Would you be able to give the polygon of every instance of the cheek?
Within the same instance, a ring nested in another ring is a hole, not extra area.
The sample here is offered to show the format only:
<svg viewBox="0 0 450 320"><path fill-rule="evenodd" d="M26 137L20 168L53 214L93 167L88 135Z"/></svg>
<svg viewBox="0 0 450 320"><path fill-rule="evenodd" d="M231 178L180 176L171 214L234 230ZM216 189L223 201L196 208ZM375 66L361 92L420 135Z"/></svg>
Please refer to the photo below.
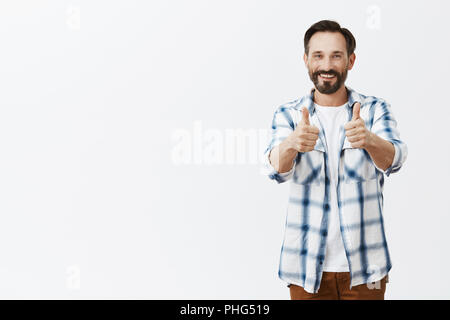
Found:
<svg viewBox="0 0 450 320"><path fill-rule="evenodd" d="M315 71L319 70L319 66L320 68L319 64L312 61L308 63L308 67L311 72L315 72Z"/></svg>
<svg viewBox="0 0 450 320"><path fill-rule="evenodd" d="M336 65L335 70L336 70L340 73L343 74L347 69L346 70L346 66L347 65L343 64L340 63Z"/></svg>

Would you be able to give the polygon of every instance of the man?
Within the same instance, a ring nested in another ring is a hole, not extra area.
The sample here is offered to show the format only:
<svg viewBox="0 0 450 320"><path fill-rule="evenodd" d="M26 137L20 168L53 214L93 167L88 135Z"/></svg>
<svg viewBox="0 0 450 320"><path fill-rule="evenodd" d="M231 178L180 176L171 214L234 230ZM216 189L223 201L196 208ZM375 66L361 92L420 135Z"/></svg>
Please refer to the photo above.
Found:
<svg viewBox="0 0 450 320"><path fill-rule="evenodd" d="M384 177L399 171L407 156L407 147L400 137L390 104L381 98L363 95L344 85L348 71L354 66L356 42L351 32L334 21L324 20L312 25L306 32L304 38L304 61L314 86L309 94L299 99L282 105L275 111L272 123L271 140L263 156L265 175L279 183L290 181L290 195L287 208L285 231L280 257L278 277L287 283L292 299L384 299L388 273L392 266L384 230L383 213L383 195Z"/></svg>

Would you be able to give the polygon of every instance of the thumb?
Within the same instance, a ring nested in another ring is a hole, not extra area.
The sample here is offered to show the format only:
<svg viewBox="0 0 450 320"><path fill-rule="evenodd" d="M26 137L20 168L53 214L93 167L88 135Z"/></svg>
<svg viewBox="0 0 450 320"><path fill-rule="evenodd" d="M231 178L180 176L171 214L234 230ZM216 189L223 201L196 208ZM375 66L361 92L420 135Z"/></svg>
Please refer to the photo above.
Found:
<svg viewBox="0 0 450 320"><path fill-rule="evenodd" d="M309 118L309 112L307 108L308 107L304 107L303 109L302 107L302 119L301 121L303 124L310 125Z"/></svg>
<svg viewBox="0 0 450 320"><path fill-rule="evenodd" d="M358 102L356 102L353 107L353 115L352 120L356 120L360 118L360 103Z"/></svg>

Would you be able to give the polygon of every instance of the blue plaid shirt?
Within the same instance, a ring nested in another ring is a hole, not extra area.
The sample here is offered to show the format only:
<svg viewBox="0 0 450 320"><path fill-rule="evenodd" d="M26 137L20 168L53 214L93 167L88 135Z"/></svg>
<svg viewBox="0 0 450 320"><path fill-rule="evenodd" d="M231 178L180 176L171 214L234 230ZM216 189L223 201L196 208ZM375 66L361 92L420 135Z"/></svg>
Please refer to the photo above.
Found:
<svg viewBox="0 0 450 320"><path fill-rule="evenodd" d="M347 109L349 122L352 117L354 102L361 103L360 115L368 129L380 137L392 143L395 149L395 154L392 165L385 170L377 167L366 150L352 147L345 134L344 126L340 126L340 150L328 150L323 128L315 111L313 99L314 88L306 96L278 107L273 116L270 142L263 155L263 173L279 183L290 181L290 193L286 213L284 236L280 256L278 276L284 281L301 286L308 292L317 294L320 285L327 238L330 191L329 152L339 152L337 192L340 224L345 251L349 265L351 279L350 288L356 285L378 281L387 275L392 266L384 230L383 213L383 196L384 176L399 171L407 157L407 145L401 140L390 104L380 98L360 94L347 86L348 100ZM294 130L302 117L301 108L305 106L309 109L310 123L320 129L319 137L313 150L309 152L299 152L294 160L294 165L289 172L279 173L270 165L269 152L284 140Z"/></svg>

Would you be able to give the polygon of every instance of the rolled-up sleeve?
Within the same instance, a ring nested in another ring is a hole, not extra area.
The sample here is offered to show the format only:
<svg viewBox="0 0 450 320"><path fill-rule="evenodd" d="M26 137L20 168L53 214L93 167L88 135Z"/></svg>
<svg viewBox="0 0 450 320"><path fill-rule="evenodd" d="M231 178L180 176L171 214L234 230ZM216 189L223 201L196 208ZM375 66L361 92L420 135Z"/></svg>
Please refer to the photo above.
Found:
<svg viewBox="0 0 450 320"><path fill-rule="evenodd" d="M271 179L281 183L285 182L291 179L294 173L295 169L296 162L296 158L294 158L292 167L289 172L280 173L271 165L269 157L271 150L282 142L293 132L294 124L292 118L289 113L287 109L281 106L275 112L273 117L271 129L270 134L270 141L268 146L263 153L261 162L262 164L261 170L262 174L267 176Z"/></svg>
<svg viewBox="0 0 450 320"><path fill-rule="evenodd" d="M380 137L392 143L394 147L395 152L393 161L390 167L385 170L381 169L374 163L378 170L383 172L388 176L392 173L398 172L406 160L408 152L408 149L406 143L400 139L400 134L397 126L397 122L392 111L390 104L384 101L381 101L375 104L374 116L374 120L371 131Z"/></svg>

